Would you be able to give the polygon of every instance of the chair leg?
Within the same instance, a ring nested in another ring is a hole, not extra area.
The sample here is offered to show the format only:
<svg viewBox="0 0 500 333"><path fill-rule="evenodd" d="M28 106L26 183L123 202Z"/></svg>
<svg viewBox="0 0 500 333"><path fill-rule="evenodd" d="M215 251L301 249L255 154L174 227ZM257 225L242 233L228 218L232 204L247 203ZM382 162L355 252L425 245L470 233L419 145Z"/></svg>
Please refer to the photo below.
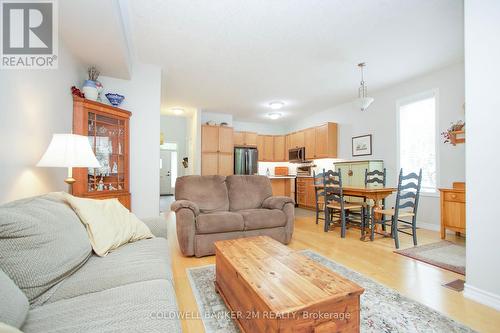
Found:
<svg viewBox="0 0 500 333"><path fill-rule="evenodd" d="M393 215L392 227L394 231L392 232L394 233L393 235L395 243L395 245L396 249L399 249L399 242L398 225L398 219L396 219Z"/></svg>
<svg viewBox="0 0 500 333"><path fill-rule="evenodd" d="M416 220L414 217L412 220L412 230L413 242L414 246L417 246L417 241L416 224Z"/></svg>
<svg viewBox="0 0 500 333"><path fill-rule="evenodd" d="M316 204L316 218L315 223L318 224L319 220L319 206L320 205Z"/></svg>
<svg viewBox="0 0 500 333"><path fill-rule="evenodd" d="M341 238L345 238L346 232L346 219L345 212L343 209L341 212Z"/></svg>
<svg viewBox="0 0 500 333"><path fill-rule="evenodd" d="M327 232L329 230L330 218L329 212L329 208L325 205L324 216L325 214L324 225L324 232Z"/></svg>
<svg viewBox="0 0 500 333"><path fill-rule="evenodd" d="M361 238L364 239L365 234L366 222L365 207L362 207L361 214Z"/></svg>
<svg viewBox="0 0 500 333"><path fill-rule="evenodd" d="M375 231L375 225L376 223L374 210L372 207L371 221L370 236L370 240L373 241L374 241Z"/></svg>

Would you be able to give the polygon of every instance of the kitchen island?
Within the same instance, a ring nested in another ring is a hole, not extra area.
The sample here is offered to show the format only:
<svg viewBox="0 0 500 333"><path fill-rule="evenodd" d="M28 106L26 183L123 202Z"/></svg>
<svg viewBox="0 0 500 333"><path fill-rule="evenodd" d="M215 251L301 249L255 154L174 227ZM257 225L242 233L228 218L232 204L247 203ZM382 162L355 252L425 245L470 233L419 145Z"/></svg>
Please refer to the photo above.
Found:
<svg viewBox="0 0 500 333"><path fill-rule="evenodd" d="M272 188L272 192L274 196L286 196L290 197L294 199L295 197L295 180L296 176L292 175L286 176L268 176L271 182Z"/></svg>

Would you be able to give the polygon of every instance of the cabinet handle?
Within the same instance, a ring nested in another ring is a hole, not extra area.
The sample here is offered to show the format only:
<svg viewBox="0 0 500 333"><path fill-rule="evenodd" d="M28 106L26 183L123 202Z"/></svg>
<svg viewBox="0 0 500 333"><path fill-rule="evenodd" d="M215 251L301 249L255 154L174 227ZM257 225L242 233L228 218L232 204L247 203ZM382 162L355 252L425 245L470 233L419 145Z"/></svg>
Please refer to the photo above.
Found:
<svg viewBox="0 0 500 333"><path fill-rule="evenodd" d="M452 194L451 196L452 198L456 198L457 197L456 194Z"/></svg>
<svg viewBox="0 0 500 333"><path fill-rule="evenodd" d="M351 170L348 171L348 176L352 176L353 175L353 171Z"/></svg>

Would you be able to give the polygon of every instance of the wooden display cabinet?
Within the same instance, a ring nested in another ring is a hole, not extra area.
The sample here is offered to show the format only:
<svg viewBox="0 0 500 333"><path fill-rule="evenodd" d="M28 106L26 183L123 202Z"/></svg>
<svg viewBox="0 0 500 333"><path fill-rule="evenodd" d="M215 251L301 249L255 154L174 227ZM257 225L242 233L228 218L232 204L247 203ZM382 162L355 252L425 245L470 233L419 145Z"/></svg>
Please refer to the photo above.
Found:
<svg viewBox="0 0 500 333"><path fill-rule="evenodd" d="M101 199L117 198L126 208L131 209L131 196L129 186L129 123L131 112L116 107L78 97L73 97L73 133L89 137L89 142L101 166L100 168L73 168L73 177L77 180L73 185L73 195L86 198Z"/></svg>

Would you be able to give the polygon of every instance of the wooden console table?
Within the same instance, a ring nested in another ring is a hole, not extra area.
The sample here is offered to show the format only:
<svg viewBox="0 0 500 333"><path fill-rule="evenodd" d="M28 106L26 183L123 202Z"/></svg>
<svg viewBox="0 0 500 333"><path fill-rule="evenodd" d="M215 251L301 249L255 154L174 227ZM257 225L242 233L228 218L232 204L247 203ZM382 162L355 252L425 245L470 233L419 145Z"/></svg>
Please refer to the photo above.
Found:
<svg viewBox="0 0 500 333"><path fill-rule="evenodd" d="M446 230L449 229L455 231L459 235L463 232L465 235L466 227L465 183L460 182L453 183L453 188L449 189L444 188L440 188L441 216L441 239L445 239L446 235Z"/></svg>

